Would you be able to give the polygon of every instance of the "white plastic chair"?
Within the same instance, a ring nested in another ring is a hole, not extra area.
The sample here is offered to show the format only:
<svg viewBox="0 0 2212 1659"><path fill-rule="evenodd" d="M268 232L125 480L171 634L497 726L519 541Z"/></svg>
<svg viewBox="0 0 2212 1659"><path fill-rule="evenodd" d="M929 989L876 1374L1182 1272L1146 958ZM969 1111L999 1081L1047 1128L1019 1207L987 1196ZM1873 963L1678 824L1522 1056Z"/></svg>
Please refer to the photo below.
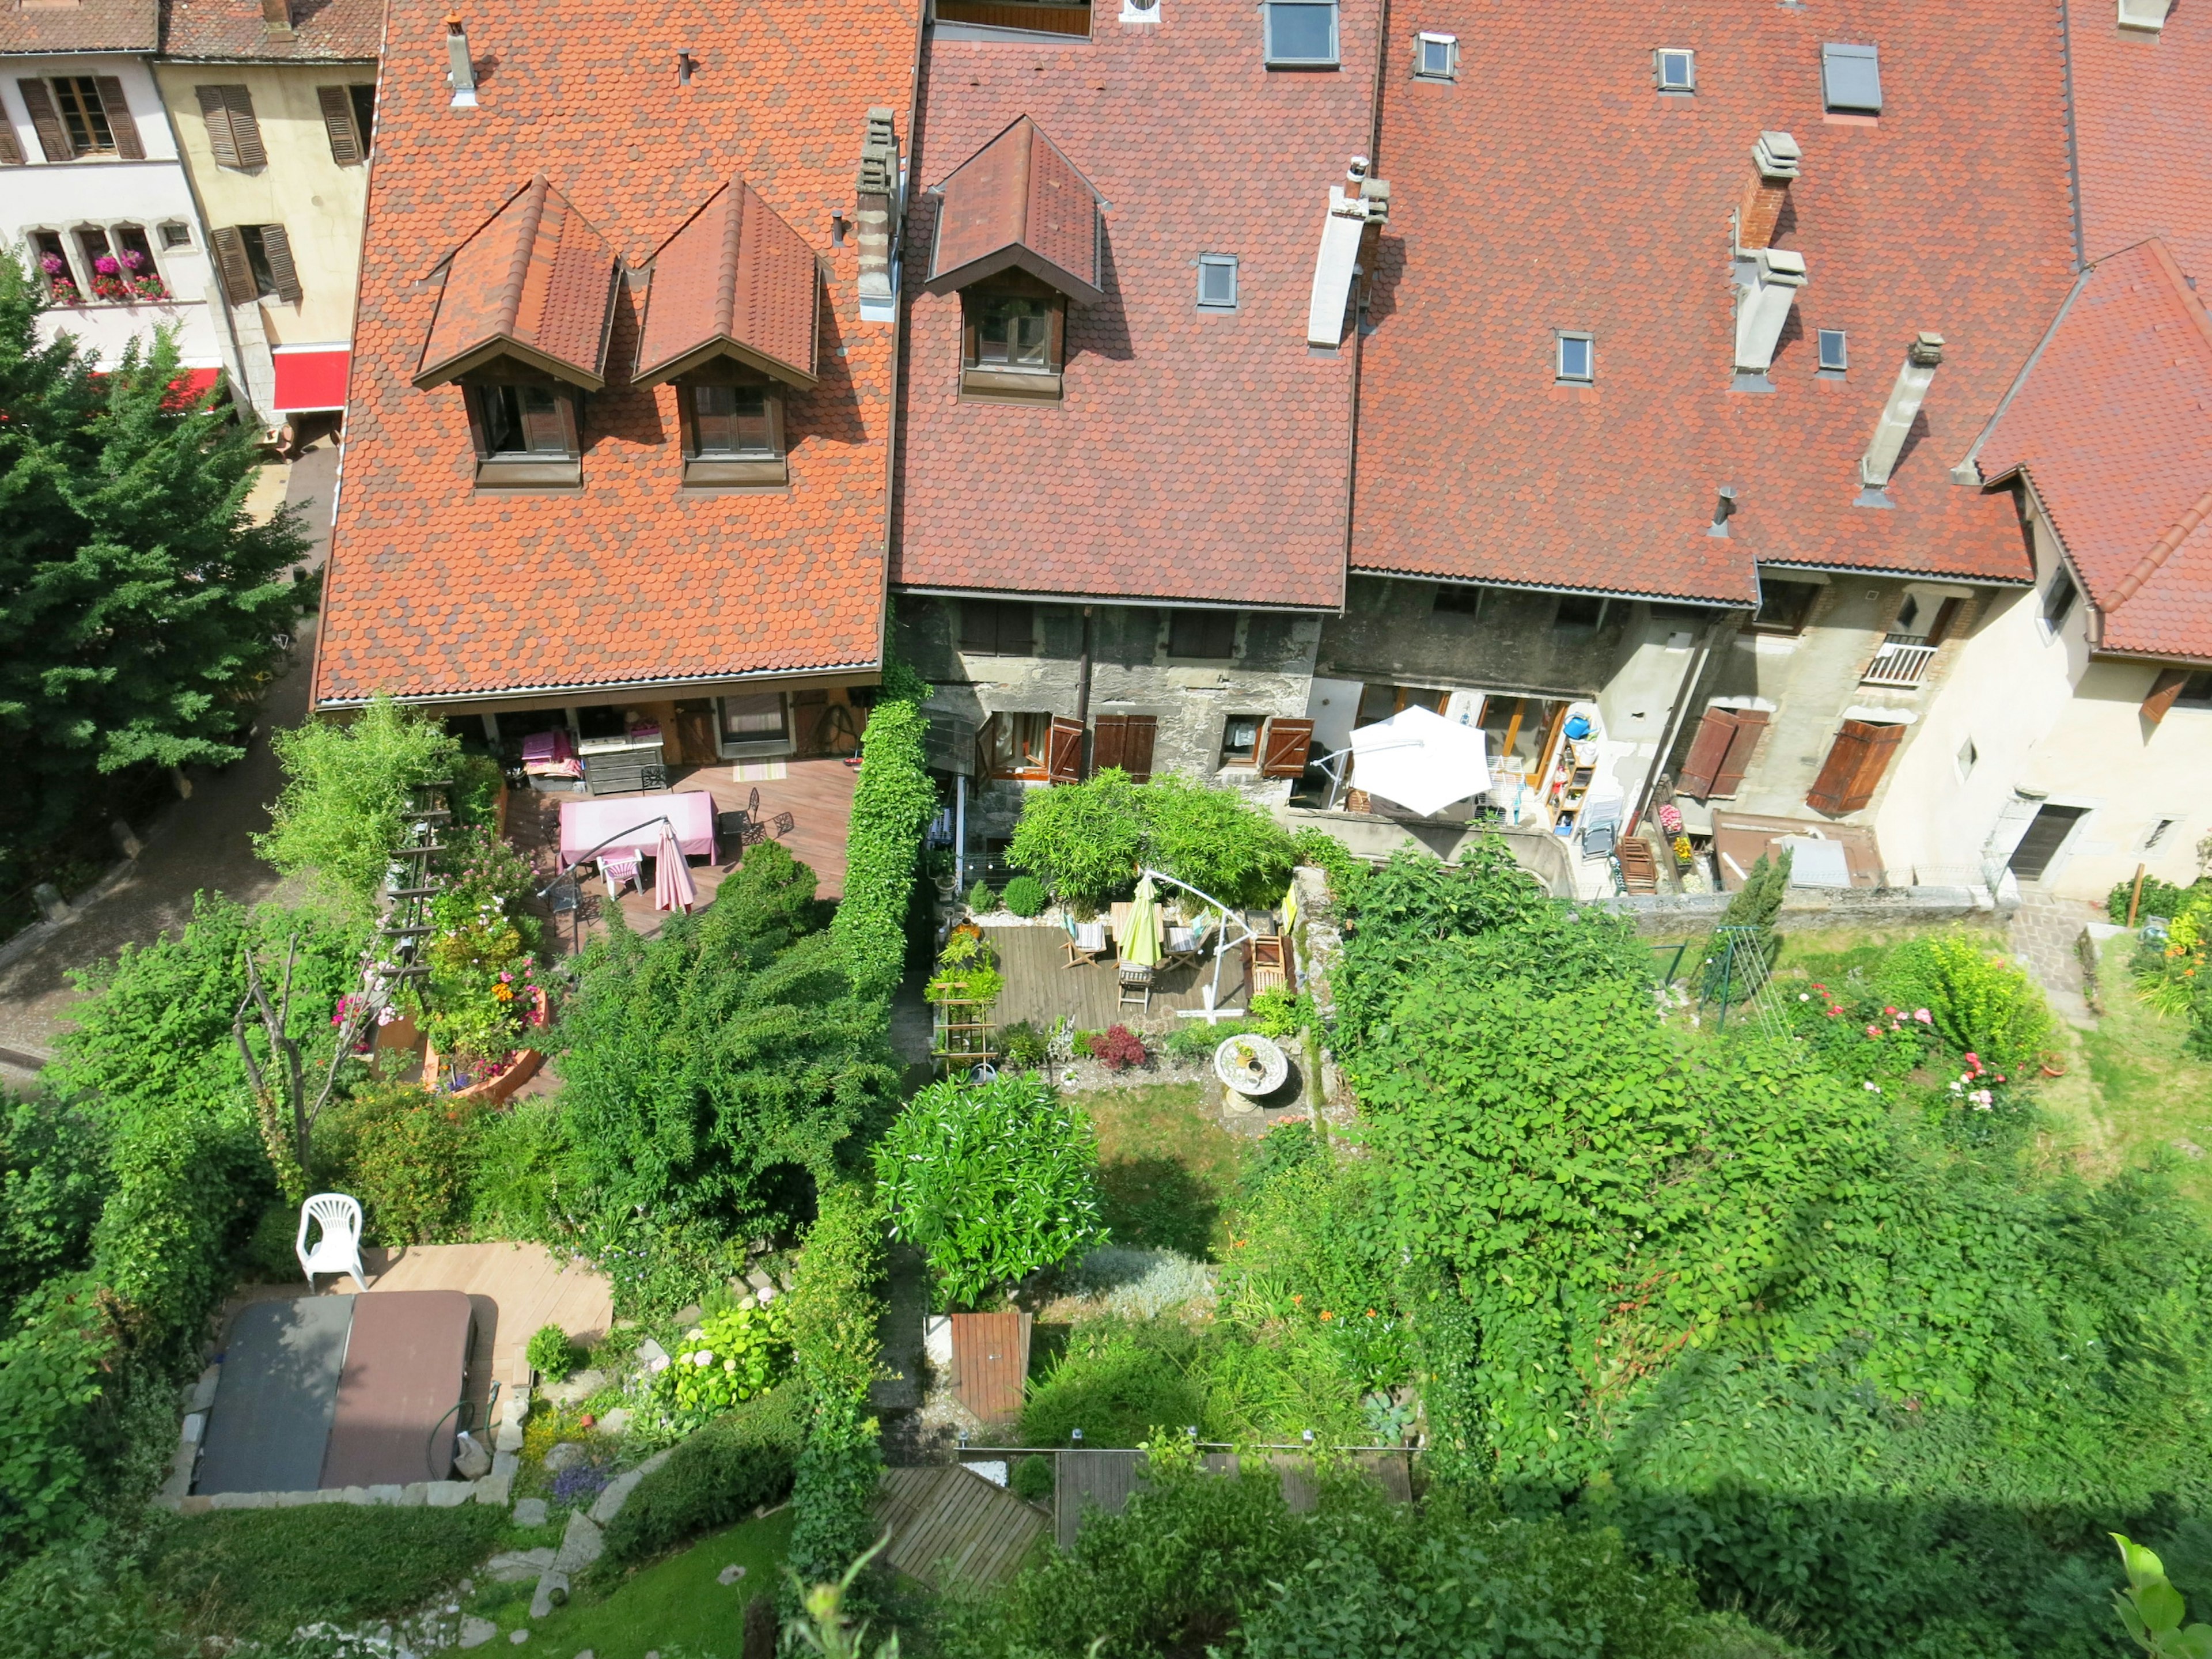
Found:
<svg viewBox="0 0 2212 1659"><path fill-rule="evenodd" d="M311 1196L302 1205L295 1251L312 1293L316 1273L350 1273L364 1292L368 1289L360 1251L360 1240L363 1227L362 1210L357 1200L345 1194L326 1193ZM312 1250L307 1247L311 1222L320 1224L320 1236Z"/></svg>

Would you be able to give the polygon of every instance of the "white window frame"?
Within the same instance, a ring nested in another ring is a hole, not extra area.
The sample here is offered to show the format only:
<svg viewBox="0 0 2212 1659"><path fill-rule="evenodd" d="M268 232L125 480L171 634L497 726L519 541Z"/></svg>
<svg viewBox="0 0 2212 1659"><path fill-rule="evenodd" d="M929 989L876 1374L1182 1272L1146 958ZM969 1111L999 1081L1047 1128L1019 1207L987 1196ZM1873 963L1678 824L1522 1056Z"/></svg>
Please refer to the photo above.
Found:
<svg viewBox="0 0 2212 1659"><path fill-rule="evenodd" d="M1595 384L1595 341L1593 334L1586 331L1555 330L1554 362L1555 380L1558 384L1571 386L1587 386ZM1570 342L1579 342L1587 347L1587 371L1578 374L1568 372L1566 347Z"/></svg>
<svg viewBox="0 0 2212 1659"><path fill-rule="evenodd" d="M1823 106L1825 113L1877 119L1883 112L1884 95L1881 88L1878 46L1867 42L1824 42L1821 47L1821 70ZM1838 102L1830 80L1830 64L1839 62L1864 62L1871 64L1874 81L1873 105Z"/></svg>
<svg viewBox="0 0 2212 1659"><path fill-rule="evenodd" d="M1241 299L1238 257L1233 254L1208 253L1200 255L1197 264L1200 273L1196 303L1199 308L1212 311L1234 311L1239 308ZM1209 270L1224 270L1228 272L1229 296L1225 300L1206 298L1206 277Z"/></svg>
<svg viewBox="0 0 2212 1659"><path fill-rule="evenodd" d="M1424 31L1416 35L1413 78L1450 82L1457 79L1460 57L1458 39L1455 34ZM1442 67L1434 66L1431 61L1431 47L1441 52Z"/></svg>
<svg viewBox="0 0 2212 1659"><path fill-rule="evenodd" d="M1341 56L1340 0L1261 0L1264 64L1267 68L1309 69L1340 68ZM1325 58L1286 58L1275 56L1273 26L1277 8L1312 9L1327 9L1329 19L1329 55Z"/></svg>
<svg viewBox="0 0 2212 1659"><path fill-rule="evenodd" d="M1816 374L1839 378L1847 374L1849 366L1847 330L1822 328L1816 330ZM1827 343L1832 337L1837 343L1836 361L1829 361Z"/></svg>
<svg viewBox="0 0 2212 1659"><path fill-rule="evenodd" d="M1655 48L1653 59L1655 88L1662 94L1680 96L1694 95L1696 89L1695 52L1693 48L1677 46ZM1678 83L1668 81L1667 71L1667 59L1674 57L1680 57L1686 61L1686 78Z"/></svg>

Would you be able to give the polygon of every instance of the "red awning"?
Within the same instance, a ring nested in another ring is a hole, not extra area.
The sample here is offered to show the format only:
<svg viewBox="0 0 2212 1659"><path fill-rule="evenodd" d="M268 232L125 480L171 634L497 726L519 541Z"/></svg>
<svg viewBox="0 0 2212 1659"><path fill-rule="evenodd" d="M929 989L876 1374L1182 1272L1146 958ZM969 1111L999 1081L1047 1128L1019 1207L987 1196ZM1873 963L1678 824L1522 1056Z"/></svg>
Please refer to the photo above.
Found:
<svg viewBox="0 0 2212 1659"><path fill-rule="evenodd" d="M275 412L334 410L344 408L350 353L347 349L277 352L274 357L276 380L272 408Z"/></svg>

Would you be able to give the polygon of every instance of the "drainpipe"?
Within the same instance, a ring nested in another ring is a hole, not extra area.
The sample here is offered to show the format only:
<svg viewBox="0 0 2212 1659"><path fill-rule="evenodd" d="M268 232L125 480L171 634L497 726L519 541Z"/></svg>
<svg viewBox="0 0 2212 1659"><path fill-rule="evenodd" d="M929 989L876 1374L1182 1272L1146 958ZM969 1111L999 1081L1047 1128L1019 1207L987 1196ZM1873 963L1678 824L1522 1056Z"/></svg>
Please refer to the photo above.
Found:
<svg viewBox="0 0 2212 1659"><path fill-rule="evenodd" d="M1083 775L1089 775L1091 754L1091 740L1088 720L1092 675L1092 606L1082 606L1081 637L1075 718L1083 727L1082 750Z"/></svg>
<svg viewBox="0 0 2212 1659"><path fill-rule="evenodd" d="M967 775L963 773L955 773L956 798L955 802L955 860L956 890L963 893L966 890L965 877L965 820L967 803Z"/></svg>

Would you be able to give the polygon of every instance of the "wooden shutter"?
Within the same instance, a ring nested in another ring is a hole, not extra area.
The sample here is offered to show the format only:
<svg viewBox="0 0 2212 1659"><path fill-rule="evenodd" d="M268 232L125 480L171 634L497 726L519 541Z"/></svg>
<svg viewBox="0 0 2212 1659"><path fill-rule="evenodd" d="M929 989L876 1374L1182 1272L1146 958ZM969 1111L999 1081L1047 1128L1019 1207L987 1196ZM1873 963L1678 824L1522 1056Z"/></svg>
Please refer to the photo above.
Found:
<svg viewBox="0 0 2212 1659"><path fill-rule="evenodd" d="M243 85L200 85L194 88L206 125L211 153L219 167L246 171L265 165L267 157L252 104L249 88Z"/></svg>
<svg viewBox="0 0 2212 1659"><path fill-rule="evenodd" d="M74 159L76 154L52 100L46 82L40 79L22 79L18 82L19 90L34 128L45 158L49 162L64 162Z"/></svg>
<svg viewBox="0 0 2212 1659"><path fill-rule="evenodd" d="M1703 800L1713 794L1715 782L1729 752L1737 728L1737 710L1713 707L1705 714L1676 782L1677 791Z"/></svg>
<svg viewBox="0 0 2212 1659"><path fill-rule="evenodd" d="M94 76L95 85L119 158L128 160L145 160L145 153L135 120L129 110L121 82L117 76Z"/></svg>
<svg viewBox="0 0 2212 1659"><path fill-rule="evenodd" d="M1157 717L1150 715L1132 715L1126 717L1126 743L1121 764L1133 782L1143 783L1149 781L1152 763L1157 723Z"/></svg>
<svg viewBox="0 0 2212 1659"><path fill-rule="evenodd" d="M1094 773L1123 766L1127 748L1127 717L1121 715L1100 715L1093 722L1092 752L1092 769Z"/></svg>
<svg viewBox="0 0 2212 1659"><path fill-rule="evenodd" d="M980 780L988 780L995 775L993 766L993 750L997 736L1000 715L995 712L987 717L976 732L974 775Z"/></svg>
<svg viewBox="0 0 2212 1659"><path fill-rule="evenodd" d="M1259 744L1260 775L1266 778L1297 778L1304 771L1312 740L1314 723L1311 720L1271 717L1263 724Z"/></svg>
<svg viewBox="0 0 2212 1659"><path fill-rule="evenodd" d="M2181 690L2190 678L2189 670L2176 668L2167 668L2160 671L2148 694L2140 708L2142 718L2154 726L2160 723L2174 704Z"/></svg>
<svg viewBox="0 0 2212 1659"><path fill-rule="evenodd" d="M1055 715L1052 719L1048 739L1048 780L1054 785L1076 783L1081 778L1084 726L1071 718Z"/></svg>
<svg viewBox="0 0 2212 1659"><path fill-rule="evenodd" d="M265 258L276 288L277 296L284 303L299 304L301 299L301 290L286 233L283 226L272 224L261 227Z"/></svg>
<svg viewBox="0 0 2212 1659"><path fill-rule="evenodd" d="M317 95L334 163L343 166L356 165L363 159L361 136L356 129L349 86L321 86L317 88Z"/></svg>
<svg viewBox="0 0 2212 1659"><path fill-rule="evenodd" d="M0 165L19 166L23 164L25 160L10 120L0 119Z"/></svg>
<svg viewBox="0 0 2212 1659"><path fill-rule="evenodd" d="M1764 710L1738 709L1734 712L1734 730L1711 787L1711 793L1716 796L1734 796L1741 787L1759 741L1767 724L1768 715Z"/></svg>
<svg viewBox="0 0 2212 1659"><path fill-rule="evenodd" d="M210 240L226 299L233 306L249 304L258 297L258 292L240 228L228 226L210 232Z"/></svg>
<svg viewBox="0 0 2212 1659"><path fill-rule="evenodd" d="M1824 813L1837 817L1866 807L1904 733L1903 725L1844 720L1808 797L1806 804Z"/></svg>

